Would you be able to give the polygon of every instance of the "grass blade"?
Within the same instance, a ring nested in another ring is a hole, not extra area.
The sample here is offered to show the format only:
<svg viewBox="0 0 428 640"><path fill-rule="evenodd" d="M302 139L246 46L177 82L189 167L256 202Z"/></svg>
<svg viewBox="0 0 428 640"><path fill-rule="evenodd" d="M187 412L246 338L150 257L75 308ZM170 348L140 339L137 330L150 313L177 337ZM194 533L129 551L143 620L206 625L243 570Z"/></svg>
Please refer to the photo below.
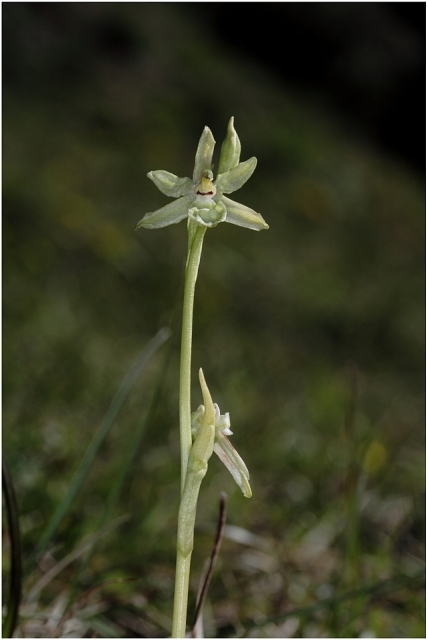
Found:
<svg viewBox="0 0 428 640"><path fill-rule="evenodd" d="M339 596L322 600L316 604L295 608L278 615L267 618L258 624L253 621L242 622L247 631L260 628L270 623L275 623L280 622L289 617L300 616L309 616L323 609L331 608L348 601L363 597L369 598L379 598L403 588L410 587L414 589L421 588L425 585L425 573L421 572L414 576L399 575L380 582L347 592Z"/></svg>
<svg viewBox="0 0 428 640"><path fill-rule="evenodd" d="M21 542L19 524L19 516L16 498L10 473L7 464L3 458L2 477L6 511L9 529L9 533L11 549L11 564L9 596L6 615L2 629L2 637L11 638L16 625L21 597L22 575L22 565Z"/></svg>
<svg viewBox="0 0 428 640"><path fill-rule="evenodd" d="M110 519L116 502L128 477L132 471L132 467L141 445L147 425L152 417L158 402L163 381L172 351L173 341L171 341L164 359L164 363L160 369L148 410L145 413L138 424L135 432L116 478L108 495L105 506L98 525L98 529L103 528ZM88 565L94 546L93 544L88 550L75 577L70 594L70 602L75 597L76 589L82 573Z"/></svg>
<svg viewBox="0 0 428 640"><path fill-rule="evenodd" d="M107 534L125 522L129 517L128 515L124 515L114 521L107 526L83 540L80 546L66 556L56 564L40 578L38 582L31 589L26 600L29 603L34 602L37 598L40 592L60 573L70 564L85 553L91 546Z"/></svg>
<svg viewBox="0 0 428 640"><path fill-rule="evenodd" d="M102 527L109 521L115 504L131 471L136 458L139 452L147 426L152 417L157 406L160 395L162 385L169 362L172 350L173 342L171 341L170 346L166 352L163 364L160 368L150 403L148 408L139 422L118 474L113 484L108 496L105 509L99 526Z"/></svg>
<svg viewBox="0 0 428 640"><path fill-rule="evenodd" d="M67 493L58 505L47 527L41 537L38 546L29 562L39 559L47 547L87 476L97 453L102 443L108 434L118 414L125 402L138 378L147 365L150 359L169 337L171 332L169 328L162 328L143 349L140 355L125 377L114 398L105 416L91 442L85 454L81 464L72 481Z"/></svg>

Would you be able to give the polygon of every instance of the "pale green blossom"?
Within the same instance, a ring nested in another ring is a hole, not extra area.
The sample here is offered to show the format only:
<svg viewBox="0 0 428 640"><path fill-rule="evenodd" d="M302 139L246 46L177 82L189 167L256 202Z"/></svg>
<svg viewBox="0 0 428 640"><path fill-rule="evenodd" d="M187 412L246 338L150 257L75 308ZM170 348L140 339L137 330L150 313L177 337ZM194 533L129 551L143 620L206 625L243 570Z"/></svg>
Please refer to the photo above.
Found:
<svg viewBox="0 0 428 640"><path fill-rule="evenodd" d="M250 498L252 494L249 482L249 472L244 462L231 443L227 436L234 435L230 428L230 417L229 412L221 416L219 406L214 402L215 422L214 451L229 471L237 484L241 489L245 497ZM200 405L196 412L192 413L192 438L195 439L200 432L201 426L206 421L205 414L205 405Z"/></svg>
<svg viewBox="0 0 428 640"><path fill-rule="evenodd" d="M255 230L260 230L269 228L260 214L245 205L236 202L223 195L232 193L242 187L254 172L257 162L255 156L244 162L239 162L241 144L235 130L232 117L229 122L227 134L222 146L219 163L219 171L215 181L212 171L212 159L215 143L211 130L205 127L200 139L195 159L193 178L181 178L164 170L151 171L147 174L164 195L178 199L153 212L147 213L137 225L137 229L143 227L148 229L159 228L177 223L186 218L206 227L213 227L224 221Z"/></svg>

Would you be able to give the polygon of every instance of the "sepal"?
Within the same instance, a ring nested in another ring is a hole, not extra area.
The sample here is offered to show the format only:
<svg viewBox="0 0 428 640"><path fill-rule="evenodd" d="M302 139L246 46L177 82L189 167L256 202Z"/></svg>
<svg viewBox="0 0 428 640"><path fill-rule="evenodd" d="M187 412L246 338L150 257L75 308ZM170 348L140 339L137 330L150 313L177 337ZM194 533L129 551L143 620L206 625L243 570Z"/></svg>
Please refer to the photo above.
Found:
<svg viewBox="0 0 428 640"><path fill-rule="evenodd" d="M193 193L189 195L184 196L153 212L147 213L139 222L136 227L136 229L143 227L149 229L161 228L173 224L178 223L188 216L188 210L194 199Z"/></svg>
<svg viewBox="0 0 428 640"><path fill-rule="evenodd" d="M253 174L257 164L257 159L254 156L246 161L238 164L235 168L225 173L219 174L216 179L215 184L218 190L222 193L231 193L241 188Z"/></svg>
<svg viewBox="0 0 428 640"><path fill-rule="evenodd" d="M259 230L268 229L269 225L264 220L260 214L248 207L242 204L236 202L223 195L222 200L225 204L227 208L227 212L226 221L236 225L259 231Z"/></svg>
<svg viewBox="0 0 428 640"><path fill-rule="evenodd" d="M192 181L188 177L180 178L169 172L164 170L156 170L148 173L147 177L152 180L160 191L167 196L177 198L189 193L192 188Z"/></svg>
<svg viewBox="0 0 428 640"><path fill-rule="evenodd" d="M221 149L218 169L218 173L221 174L225 173L235 168L239 163L241 148L241 143L234 127L234 118L231 117L228 124L227 133L226 137L223 142Z"/></svg>
<svg viewBox="0 0 428 640"><path fill-rule="evenodd" d="M249 499L252 495L252 491L249 482L249 472L244 462L227 437L221 433L216 432L216 440L214 444L214 451L229 471L245 497Z"/></svg>

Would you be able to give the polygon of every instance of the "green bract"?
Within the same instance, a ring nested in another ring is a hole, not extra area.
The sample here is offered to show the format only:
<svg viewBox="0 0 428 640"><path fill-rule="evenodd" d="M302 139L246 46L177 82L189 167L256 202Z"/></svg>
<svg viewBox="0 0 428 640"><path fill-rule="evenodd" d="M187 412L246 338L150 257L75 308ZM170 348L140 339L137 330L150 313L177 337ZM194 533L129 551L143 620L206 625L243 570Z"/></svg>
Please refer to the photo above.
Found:
<svg viewBox="0 0 428 640"><path fill-rule="evenodd" d="M254 172L257 162L255 156L244 162L239 162L241 146L233 124L233 116L229 121L227 134L222 146L219 163L219 173L214 181L211 167L215 141L209 128L205 127L200 139L196 154L193 178L180 178L164 170L151 171L147 175L164 194L177 200L153 212L147 213L136 226L150 229L162 227L177 223L186 218L206 227L213 227L224 221L254 230L260 230L269 228L260 214L248 207L227 198L224 194L230 194L242 187Z"/></svg>

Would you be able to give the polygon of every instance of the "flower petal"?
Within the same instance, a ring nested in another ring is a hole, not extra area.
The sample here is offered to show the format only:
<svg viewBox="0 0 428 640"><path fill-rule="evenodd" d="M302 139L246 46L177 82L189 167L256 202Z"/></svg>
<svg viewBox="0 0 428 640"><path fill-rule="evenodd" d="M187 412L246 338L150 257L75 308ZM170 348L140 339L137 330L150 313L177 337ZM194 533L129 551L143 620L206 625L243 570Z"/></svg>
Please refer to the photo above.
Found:
<svg viewBox="0 0 428 640"><path fill-rule="evenodd" d="M240 226L255 230L259 230L268 229L269 227L260 214L245 205L238 203L222 195L221 200L227 207L226 223L227 222Z"/></svg>
<svg viewBox="0 0 428 640"><path fill-rule="evenodd" d="M223 415L220 414L220 410L217 404L214 402L215 413L216 425L216 429L220 431L225 435L229 436L234 434L230 429L230 415L228 411Z"/></svg>
<svg viewBox="0 0 428 640"><path fill-rule="evenodd" d="M211 170L212 159L215 143L211 130L207 127L205 127L201 136L196 153L193 177L193 184L198 184L201 178L202 171Z"/></svg>
<svg viewBox="0 0 428 640"><path fill-rule="evenodd" d="M238 165L241 151L241 146L239 138L234 127L234 118L231 117L228 124L227 135L223 142L221 149L218 167L218 174L223 174L233 169Z"/></svg>
<svg viewBox="0 0 428 640"><path fill-rule="evenodd" d="M180 178L169 172L164 170L157 170L148 172L147 177L152 180L159 190L168 197L173 197L177 198L191 192L193 187L192 181L188 177Z"/></svg>
<svg viewBox="0 0 428 640"><path fill-rule="evenodd" d="M160 228L177 223L187 217L189 208L194 200L194 195L193 194L186 196L184 196L153 212L148 213L138 222L136 229L143 227L149 229Z"/></svg>
<svg viewBox="0 0 428 640"><path fill-rule="evenodd" d="M223 193L231 193L241 188L254 172L257 164L257 159L253 157L248 160L239 164L233 169L225 173L222 173L217 176L215 183L217 190Z"/></svg>
<svg viewBox="0 0 428 640"><path fill-rule="evenodd" d="M217 431L214 446L214 451L229 471L237 484L241 489L245 497L250 498L252 494L251 488L249 482L249 472L244 462L232 445L228 438L222 433Z"/></svg>

